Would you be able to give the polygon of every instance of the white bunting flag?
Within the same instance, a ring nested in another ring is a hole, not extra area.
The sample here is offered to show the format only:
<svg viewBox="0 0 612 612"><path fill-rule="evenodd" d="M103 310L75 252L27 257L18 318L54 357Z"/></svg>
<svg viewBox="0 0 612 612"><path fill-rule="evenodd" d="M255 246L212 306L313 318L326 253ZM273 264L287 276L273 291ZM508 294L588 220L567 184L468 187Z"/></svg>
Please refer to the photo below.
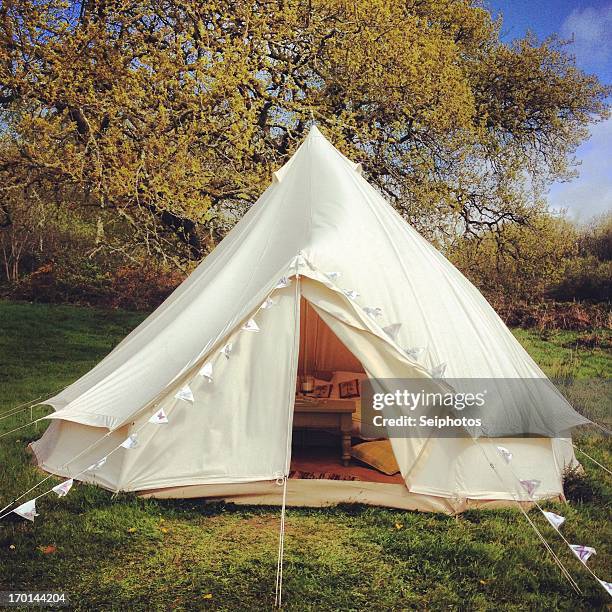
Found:
<svg viewBox="0 0 612 612"><path fill-rule="evenodd" d="M497 448L500 454L503 458L505 462L509 464L512 461L513 455L511 451L505 447L501 446L497 446Z"/></svg>
<svg viewBox="0 0 612 612"><path fill-rule="evenodd" d="M367 306L362 309L371 317L376 318L382 315L382 309L379 307L367 307Z"/></svg>
<svg viewBox="0 0 612 612"><path fill-rule="evenodd" d="M430 374L432 378L437 379L442 378L445 372L446 368L446 363L441 363L430 370Z"/></svg>
<svg viewBox="0 0 612 612"><path fill-rule="evenodd" d="M544 511L543 510L543 514L550 524L557 530L560 528L565 521L565 517L556 514L552 512Z"/></svg>
<svg viewBox="0 0 612 612"><path fill-rule="evenodd" d="M261 304L260 308L263 309L267 309L271 308L278 302L278 298L275 298L269 297Z"/></svg>
<svg viewBox="0 0 612 612"><path fill-rule="evenodd" d="M233 343L229 342L221 349L220 353L226 357L226 359L229 359L233 349Z"/></svg>
<svg viewBox="0 0 612 612"><path fill-rule="evenodd" d="M168 419L163 409L160 409L151 416L148 422L154 424L166 424L168 423Z"/></svg>
<svg viewBox="0 0 612 612"><path fill-rule="evenodd" d="M126 449L132 449L138 446L137 434L135 433L129 436L120 446Z"/></svg>
<svg viewBox="0 0 612 612"><path fill-rule="evenodd" d="M58 497L63 497L67 495L73 485L73 479L70 479L63 482L52 488L52 491L56 493Z"/></svg>
<svg viewBox="0 0 612 612"><path fill-rule="evenodd" d="M420 357L421 357L425 350L425 348L423 347L416 347L414 348L409 348L405 349L406 354L414 361L418 361Z"/></svg>
<svg viewBox="0 0 612 612"><path fill-rule="evenodd" d="M392 340L396 341L400 330L402 325L401 323L395 323L388 326L384 327L383 326L383 330Z"/></svg>
<svg viewBox="0 0 612 612"><path fill-rule="evenodd" d="M536 479L532 479L530 480L520 480L520 483L525 490L526 490L530 497L532 497L534 493L541 484L541 481Z"/></svg>
<svg viewBox="0 0 612 612"><path fill-rule="evenodd" d="M33 522L35 517L40 515L36 511L35 499L32 499L19 506L13 510L13 512L26 519Z"/></svg>
<svg viewBox="0 0 612 612"><path fill-rule="evenodd" d="M246 331L255 332L259 332L260 330L259 326L257 324L254 319L250 318L242 327L242 330Z"/></svg>
<svg viewBox="0 0 612 612"><path fill-rule="evenodd" d="M290 279L286 276L283 276L278 282L276 286L275 287L276 289L280 289L288 287L291 283Z"/></svg>
<svg viewBox="0 0 612 612"><path fill-rule="evenodd" d="M213 383L213 366L212 362L207 362L207 363L203 365L199 372L199 375L205 378L209 383Z"/></svg>
<svg viewBox="0 0 612 612"><path fill-rule="evenodd" d="M608 593L612 598L612 583L608 582L598 579L598 580L603 587Z"/></svg>
<svg viewBox="0 0 612 612"><path fill-rule="evenodd" d="M592 547L581 545L570 544L570 547L574 553L582 563L586 564L588 560L591 556L596 554L596 550Z"/></svg>
<svg viewBox="0 0 612 612"><path fill-rule="evenodd" d="M336 271L332 271L325 274L328 279L332 281L336 281L341 275L340 273Z"/></svg>
<svg viewBox="0 0 612 612"><path fill-rule="evenodd" d="M193 403L195 401L194 398L193 393L189 385L186 385L180 389L175 395L175 399L186 401Z"/></svg>
<svg viewBox="0 0 612 612"><path fill-rule="evenodd" d="M360 295L359 293L353 290L343 290L343 293L351 300L356 300Z"/></svg>
<svg viewBox="0 0 612 612"><path fill-rule="evenodd" d="M107 457L105 456L97 462L89 466L85 471L96 471L103 467L107 461Z"/></svg>

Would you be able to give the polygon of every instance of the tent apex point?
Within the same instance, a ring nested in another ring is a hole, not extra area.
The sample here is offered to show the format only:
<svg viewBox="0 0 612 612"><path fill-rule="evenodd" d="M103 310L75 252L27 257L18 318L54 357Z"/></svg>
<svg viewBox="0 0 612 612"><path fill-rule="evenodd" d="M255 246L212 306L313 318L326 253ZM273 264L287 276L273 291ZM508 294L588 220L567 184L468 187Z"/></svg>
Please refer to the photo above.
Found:
<svg viewBox="0 0 612 612"><path fill-rule="evenodd" d="M310 127L308 134L308 138L320 137L324 137L323 136L315 122L313 122Z"/></svg>

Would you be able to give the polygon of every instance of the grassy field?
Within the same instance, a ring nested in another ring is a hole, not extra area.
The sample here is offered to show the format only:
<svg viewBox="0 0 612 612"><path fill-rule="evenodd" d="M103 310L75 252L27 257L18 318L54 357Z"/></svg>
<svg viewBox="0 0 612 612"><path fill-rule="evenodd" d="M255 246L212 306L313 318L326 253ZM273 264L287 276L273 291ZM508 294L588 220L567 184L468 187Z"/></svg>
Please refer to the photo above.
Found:
<svg viewBox="0 0 612 612"><path fill-rule="evenodd" d="M73 609L135 610L245 610L268 609L273 606L279 519L278 508L207 504L200 500L172 501L141 500L131 495L113 495L91 486L80 485L64 499L44 498L39 504L40 515L33 524L10 515L0 522L0 590L63 590L70 594ZM287 521L284 601L289 610L503 609L582 610L603 608L611 602L536 510L530 514L583 589L581 597L572 591L518 510L474 511L452 517L356 506L319 510L289 509ZM143 318L140 314L62 306L29 305L0 302L0 434L28 421L29 414L1 419L11 407L38 396L49 396L88 370ZM612 580L612 530L610 523L612 480L604 472L585 461L586 475L568 482L569 505L546 504L568 518L563 530L569 541L595 546L599 552L589 565L604 579ZM612 357L605 347L611 336L603 332L594 349L585 347L579 334L566 332L544 336L518 329L516 336L550 375L611 378ZM31 426L0 439L0 508L41 478L29 462L26 445L41 435L44 427ZM603 383L591 382L574 392L577 406L609 424L609 405L602 405ZM579 445L607 466L612 464L612 444L590 430L578 434Z"/></svg>

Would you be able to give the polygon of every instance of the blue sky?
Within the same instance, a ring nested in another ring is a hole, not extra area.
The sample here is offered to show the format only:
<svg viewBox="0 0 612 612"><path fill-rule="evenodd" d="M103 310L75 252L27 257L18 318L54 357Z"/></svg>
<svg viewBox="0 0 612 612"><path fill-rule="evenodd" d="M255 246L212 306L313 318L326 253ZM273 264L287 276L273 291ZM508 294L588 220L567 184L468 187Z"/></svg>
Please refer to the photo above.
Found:
<svg viewBox="0 0 612 612"><path fill-rule="evenodd" d="M521 37L529 30L542 39L556 32L564 39L574 39L569 49L576 59L577 65L586 72L596 74L606 84L612 84L612 1L529 0L484 0L493 15L503 15L502 36L507 41ZM585 222L596 215L612 210L612 117L606 121L592 126L590 139L578 148L577 157L580 161L579 177L569 182L552 185L549 195L550 206L556 209L567 209L569 216Z"/></svg>

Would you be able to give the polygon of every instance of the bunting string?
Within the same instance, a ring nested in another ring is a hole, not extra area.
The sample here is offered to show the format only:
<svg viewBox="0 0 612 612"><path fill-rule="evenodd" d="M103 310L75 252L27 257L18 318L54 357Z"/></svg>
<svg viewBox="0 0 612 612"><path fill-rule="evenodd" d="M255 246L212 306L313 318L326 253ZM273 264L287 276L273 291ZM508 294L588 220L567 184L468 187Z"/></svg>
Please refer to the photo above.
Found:
<svg viewBox="0 0 612 612"><path fill-rule="evenodd" d="M538 537L544 547L549 553L565 578L576 593L582 595L582 591L565 566L548 543L537 526L533 521L524 508L521 500L517 498L512 490L506 483L498 471L493 462L490 461L484 449L477 439L473 437L471 439L484 456L486 462L491 468L502 485L503 489L508 491L521 512Z"/></svg>
<svg viewBox="0 0 612 612"><path fill-rule="evenodd" d="M335 282L341 274L337 272L329 272L324 274L335 288L337 289L351 301L354 301L362 295L353 289L343 289L338 287ZM381 323L380 329L386 337L397 343L402 323L398 322L384 326ZM375 326L378 326L377 318L383 315L383 309L380 307L364 306L361 308L370 319ZM426 347L411 347L399 349L413 361L418 361L425 351ZM427 370L432 379L443 379L445 371L447 367L447 363L441 363ZM316 269L310 263L311 269Z"/></svg>
<svg viewBox="0 0 612 612"><path fill-rule="evenodd" d="M532 490L523 483L539 483L539 481L524 481L520 479L511 466L512 454L508 457L508 451L503 447L497 447L504 459L509 470L517 482L519 482L528 493L531 501L554 528L573 554L579 558L585 568L598 583L608 594L612 596L607 582L600 579L587 564L588 557L596 551L592 548L571 544L565 537L560 528L565 521L564 517L545 511L533 496L536 487ZM507 488L507 485L493 464L489 459L485 451L475 438L472 438L479 448L492 469L502 484ZM538 531L535 526L519 501L519 507L529 522ZM545 547L558 559L546 541ZM583 559L580 553L578 553L583 549L587 551L585 558ZM564 565L562 571L564 575L569 574ZM570 576L571 580L570 584L576 584L575 580ZM510 494L514 497L512 490L508 488ZM543 537L540 532L540 538L543 539Z"/></svg>
<svg viewBox="0 0 612 612"><path fill-rule="evenodd" d="M104 465L109 457L121 448L134 448L137 444L127 445L128 440L133 441L137 439L137 435L145 426L149 424L149 420L146 420L141 427L131 434L127 439L123 441L96 462L76 473L71 475L71 479L75 479L79 476L89 471L94 471ZM115 431L109 431L103 436L62 466L65 468L94 447L104 439L111 435ZM35 501L45 496L54 491L55 487L53 487L40 494L32 499ZM34 487L30 491L37 487L55 475L49 475ZM27 495L28 491L12 502L8 507L21 499ZM13 509L0 515L0 519L12 513Z"/></svg>
<svg viewBox="0 0 612 612"><path fill-rule="evenodd" d="M0 519L7 514L1 514L3 513L14 504L22 499L31 492L47 481L55 476L54 474L50 474L16 498L3 508L0 511ZM72 463L86 453L93 449L98 444L114 432L109 431L78 454L67 462L62 465L62 468L67 468Z"/></svg>
<svg viewBox="0 0 612 612"><path fill-rule="evenodd" d="M555 530L568 547L582 562L587 571L603 586L602 581L591 569L586 562L591 555L591 554L595 554L595 549L588 547L582 547L578 545L571 544L560 530L561 525L565 522L564 518L552 513L545 511L539 503L537 499L532 496L532 493L530 493L531 500L538 509L547 520L555 529ZM524 481L520 480L513 468L510 461L506 461L509 470L517 481L523 483ZM583 559L576 550L581 548L585 548L589 554ZM604 589L608 590L604 585Z"/></svg>
<svg viewBox="0 0 612 612"><path fill-rule="evenodd" d="M96 462L71 476L72 480L89 471L94 471L102 466L111 455L121 448L131 449L137 446L138 435L149 423L163 423L167 422L167 417L165 413L160 418L158 409L155 405L155 410L150 418L145 421L138 429L130 434L127 439L123 441L104 456ZM15 499L0 511L0 520L14 511L5 511L32 491L55 475L50 474L28 490ZM103 436L84 449L69 461L63 464L64 469L83 455L91 450L115 431L109 431ZM55 486L32 499L35 501L54 491ZM181 402L176 402L173 407L179 404ZM157 415L159 418L154 420Z"/></svg>
<svg viewBox="0 0 612 612"><path fill-rule="evenodd" d="M49 474L29 489L14 499L8 504L0 510L0 519L13 511L5 513L6 510L44 483L55 476L54 474ZM102 441L114 433L114 431L109 431L77 454L61 466L66 470L69 465L97 446ZM74 478L86 472L89 468L86 469L71 477ZM52 488L36 498L41 497L52 491ZM144 423L146 424L153 421L150 420ZM122 446L120 444L118 448ZM113 452L118 449L114 449Z"/></svg>
<svg viewBox="0 0 612 612"><path fill-rule="evenodd" d="M8 504L4 508L0 509L0 518L6 510L19 501L42 484L55 476L52 474L50 474L42 480L37 483L19 496L15 498Z"/></svg>
<svg viewBox="0 0 612 612"><path fill-rule="evenodd" d="M267 295L263 302L259 306L251 315L251 319L255 317L260 311L272 308L277 304L280 298L272 296L277 289L286 287L291 285L291 279L284 275L277 283ZM206 347L194 358L185 366L184 371L189 370L193 365L201 362L202 358L213 354L216 346L223 338L227 339L228 336L221 336L221 339L218 338L212 345ZM220 351L228 360L233 348L233 342L226 342Z"/></svg>

